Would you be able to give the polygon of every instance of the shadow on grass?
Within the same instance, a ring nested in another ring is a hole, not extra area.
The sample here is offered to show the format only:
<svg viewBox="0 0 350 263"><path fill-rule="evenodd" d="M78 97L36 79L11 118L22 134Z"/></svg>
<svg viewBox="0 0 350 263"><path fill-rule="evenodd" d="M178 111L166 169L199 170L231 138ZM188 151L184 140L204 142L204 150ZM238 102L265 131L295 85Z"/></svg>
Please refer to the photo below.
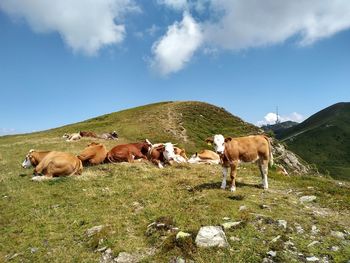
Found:
<svg viewBox="0 0 350 263"><path fill-rule="evenodd" d="M200 191L210 189L220 189L221 187L221 182L214 182L210 183L206 183L198 185L193 188L193 191ZM241 182L236 182L236 186L237 188L241 187L245 187L260 188L258 189L262 188L260 184L253 184Z"/></svg>
<svg viewBox="0 0 350 263"><path fill-rule="evenodd" d="M21 173L23 174L19 174L20 177L29 177L31 175L27 174Z"/></svg>

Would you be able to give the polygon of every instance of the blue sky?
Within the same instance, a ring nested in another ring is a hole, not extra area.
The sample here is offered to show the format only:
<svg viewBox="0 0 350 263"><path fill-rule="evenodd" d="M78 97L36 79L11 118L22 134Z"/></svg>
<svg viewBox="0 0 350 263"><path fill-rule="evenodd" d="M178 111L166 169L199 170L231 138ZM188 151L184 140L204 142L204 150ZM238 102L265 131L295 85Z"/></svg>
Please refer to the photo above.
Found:
<svg viewBox="0 0 350 263"><path fill-rule="evenodd" d="M41 130L79 121L103 114L154 102L173 100L196 100L208 102L225 108L232 113L254 124L273 121L273 113L278 105L282 119L301 120L330 105L342 101L350 101L350 1L334 1L312 0L305 1L253 0L240 1L232 0L159 0L147 1L117 0L52 0L49 5L46 0L0 0L0 134L5 134Z"/></svg>

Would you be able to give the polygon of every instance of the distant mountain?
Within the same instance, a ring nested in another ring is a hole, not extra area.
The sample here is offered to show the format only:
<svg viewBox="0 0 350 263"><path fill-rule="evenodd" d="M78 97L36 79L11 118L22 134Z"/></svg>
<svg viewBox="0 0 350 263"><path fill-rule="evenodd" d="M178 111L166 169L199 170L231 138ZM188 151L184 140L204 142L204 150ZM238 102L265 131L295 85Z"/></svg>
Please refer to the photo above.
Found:
<svg viewBox="0 0 350 263"><path fill-rule="evenodd" d="M299 124L298 122L290 121L284 121L286 122L276 123L278 124L266 125L262 126L261 129L262 129L266 132L272 131L275 135L277 137L279 137L279 134L286 129L287 129Z"/></svg>
<svg viewBox="0 0 350 263"><path fill-rule="evenodd" d="M326 108L313 115L303 122L297 125L282 131L277 137L279 139L285 142L293 152L298 154L309 163L314 163L320 168L321 172L329 172L332 177L337 178L350 179L350 102L341 102Z"/></svg>

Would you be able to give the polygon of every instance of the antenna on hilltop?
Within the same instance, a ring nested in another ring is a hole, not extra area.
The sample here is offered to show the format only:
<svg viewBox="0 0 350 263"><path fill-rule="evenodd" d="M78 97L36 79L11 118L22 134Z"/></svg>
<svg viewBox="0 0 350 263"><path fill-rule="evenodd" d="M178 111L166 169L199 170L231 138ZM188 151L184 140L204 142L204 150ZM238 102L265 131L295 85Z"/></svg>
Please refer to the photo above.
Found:
<svg viewBox="0 0 350 263"><path fill-rule="evenodd" d="M279 118L278 110L278 106L276 106L276 123L274 124L279 124L281 122Z"/></svg>

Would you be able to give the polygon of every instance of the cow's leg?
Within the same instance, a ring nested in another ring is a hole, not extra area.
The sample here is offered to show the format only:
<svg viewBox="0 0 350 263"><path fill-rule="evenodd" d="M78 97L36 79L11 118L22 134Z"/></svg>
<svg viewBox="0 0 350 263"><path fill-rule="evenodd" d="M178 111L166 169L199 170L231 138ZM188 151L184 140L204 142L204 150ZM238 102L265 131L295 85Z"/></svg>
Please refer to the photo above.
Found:
<svg viewBox="0 0 350 263"><path fill-rule="evenodd" d="M262 184L264 189L268 189L268 178L267 180L268 172L268 160L260 159L258 163L262 178Z"/></svg>
<svg viewBox="0 0 350 263"><path fill-rule="evenodd" d="M225 189L226 187L226 180L228 169L228 167L224 166L221 168L223 169L222 172L223 177L221 187L221 189Z"/></svg>
<svg viewBox="0 0 350 263"><path fill-rule="evenodd" d="M230 175L231 179L231 184L230 191L232 192L236 191L235 178L236 180L237 170L237 163L233 163L229 166L231 167L231 171Z"/></svg>

